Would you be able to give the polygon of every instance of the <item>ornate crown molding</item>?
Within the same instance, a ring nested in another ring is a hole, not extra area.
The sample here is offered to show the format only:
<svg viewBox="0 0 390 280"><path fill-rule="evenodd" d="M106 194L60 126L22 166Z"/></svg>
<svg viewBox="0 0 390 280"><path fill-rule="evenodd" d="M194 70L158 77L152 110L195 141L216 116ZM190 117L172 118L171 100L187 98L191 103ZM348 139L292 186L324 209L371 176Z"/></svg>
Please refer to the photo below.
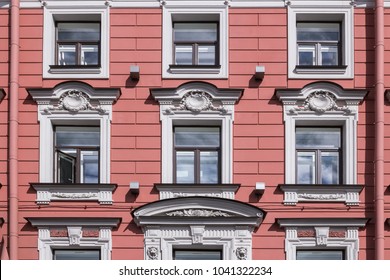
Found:
<svg viewBox="0 0 390 280"><path fill-rule="evenodd" d="M90 99L87 94L79 90L73 89L74 90L69 90L62 94L59 100L57 105L52 106L52 105L47 106L44 111L48 113L51 111L57 111L66 110L70 112L75 113L86 110L97 111L100 113L104 113L108 112L99 105L97 106L92 106Z"/></svg>
<svg viewBox="0 0 390 280"><path fill-rule="evenodd" d="M233 216L225 212L212 210L202 209L183 209L185 210L180 210L167 213L166 214L167 216L171 216L178 217L176 216L183 217L229 217Z"/></svg>
<svg viewBox="0 0 390 280"><path fill-rule="evenodd" d="M328 91L323 90L319 90L311 93L305 100L302 106L295 106L290 109L290 113L295 113L298 111L308 111L310 110L320 114L324 113L328 111L342 111L347 114L351 114L351 110L347 105L341 106L337 106L337 100L334 94Z"/></svg>

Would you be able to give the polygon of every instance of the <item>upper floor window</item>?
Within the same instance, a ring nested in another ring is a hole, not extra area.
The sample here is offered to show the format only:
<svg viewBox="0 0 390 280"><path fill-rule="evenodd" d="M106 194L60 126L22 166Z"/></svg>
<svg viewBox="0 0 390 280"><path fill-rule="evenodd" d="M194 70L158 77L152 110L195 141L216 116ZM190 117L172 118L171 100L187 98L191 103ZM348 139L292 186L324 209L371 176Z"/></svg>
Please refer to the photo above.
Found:
<svg viewBox="0 0 390 280"><path fill-rule="evenodd" d="M220 182L220 140L220 131L219 127L175 127L174 131L175 159L175 179L176 183L201 183L215 184Z"/></svg>
<svg viewBox="0 0 390 280"><path fill-rule="evenodd" d="M341 153L341 146L342 142L341 137L341 128L335 127L296 127L296 134L297 174L296 179L298 184L338 184L343 181L339 179L342 172L340 172L342 164L340 164L342 158Z"/></svg>
<svg viewBox="0 0 390 280"><path fill-rule="evenodd" d="M174 63L176 65L208 65L215 66L219 63L218 54L218 23L194 22L175 22L173 27L174 37L173 39L175 56Z"/></svg>
<svg viewBox="0 0 390 280"><path fill-rule="evenodd" d="M71 2L58 5L48 5L44 6L44 22L43 45L43 78L68 79L109 78L109 30L109 20L110 14L107 5L96 2L82 8L73 6Z"/></svg>
<svg viewBox="0 0 390 280"><path fill-rule="evenodd" d="M294 5L288 7L288 72L289 78L310 79L348 79L353 78L354 72L354 52L350 50L354 50L353 29L353 9L344 7L340 8L328 7L303 7Z"/></svg>
<svg viewBox="0 0 390 280"><path fill-rule="evenodd" d="M341 24L336 22L337 23L328 22L330 23L304 22L297 22L297 49L298 55L297 66L336 66L341 65Z"/></svg>
<svg viewBox="0 0 390 280"><path fill-rule="evenodd" d="M99 183L99 158L100 136L100 131L99 127L84 127L62 126L57 126L55 129L55 150L57 169L57 183Z"/></svg>
<svg viewBox="0 0 390 280"><path fill-rule="evenodd" d="M163 46L162 74L163 78L185 78L187 79L228 78L228 23L227 6L222 4L221 6L210 7L182 6L163 6L163 35L162 39Z"/></svg>
<svg viewBox="0 0 390 280"><path fill-rule="evenodd" d="M96 66L100 65L100 22L57 22L56 26L57 64L61 66L76 66L74 65L82 66Z"/></svg>

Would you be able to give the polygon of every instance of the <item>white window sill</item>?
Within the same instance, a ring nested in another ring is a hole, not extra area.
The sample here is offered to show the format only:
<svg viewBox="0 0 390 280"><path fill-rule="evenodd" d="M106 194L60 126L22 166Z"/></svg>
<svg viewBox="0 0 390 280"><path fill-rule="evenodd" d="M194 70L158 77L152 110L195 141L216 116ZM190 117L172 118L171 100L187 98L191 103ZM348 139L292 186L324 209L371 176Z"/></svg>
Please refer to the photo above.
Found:
<svg viewBox="0 0 390 280"><path fill-rule="evenodd" d="M341 75L346 73L346 70L347 66L337 66L333 67L329 66L314 66L310 67L304 66L305 67L300 66L296 66L294 72L298 74L330 74Z"/></svg>
<svg viewBox="0 0 390 280"><path fill-rule="evenodd" d="M80 67L74 66L76 67L50 67L49 73L54 74L99 74L102 72L101 67L97 66L98 67L89 67L83 68L85 67Z"/></svg>
<svg viewBox="0 0 390 280"><path fill-rule="evenodd" d="M201 67L203 66L191 66L185 67L187 66L181 66L171 65L169 69L169 73L176 74L219 74L221 71L221 66Z"/></svg>
<svg viewBox="0 0 390 280"><path fill-rule="evenodd" d="M49 204L53 201L97 201L101 204L113 204L112 195L113 191L116 189L117 185L115 184L69 184L47 183L31 183L30 185L37 191L37 195L36 204Z"/></svg>
<svg viewBox="0 0 390 280"><path fill-rule="evenodd" d="M359 205L359 195L363 188L363 185L310 185L288 184L282 184L278 186L284 194L284 199L283 201L284 205L295 205L299 202L343 202L349 206L355 206Z"/></svg>

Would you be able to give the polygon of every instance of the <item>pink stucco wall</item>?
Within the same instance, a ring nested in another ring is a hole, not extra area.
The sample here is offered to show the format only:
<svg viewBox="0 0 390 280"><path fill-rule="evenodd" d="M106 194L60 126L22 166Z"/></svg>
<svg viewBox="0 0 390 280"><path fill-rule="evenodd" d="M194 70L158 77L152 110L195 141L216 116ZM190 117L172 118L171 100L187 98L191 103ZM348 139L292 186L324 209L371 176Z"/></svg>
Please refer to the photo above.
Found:
<svg viewBox="0 0 390 280"><path fill-rule="evenodd" d="M111 206L104 206L91 202L57 202L50 205L38 207L35 202L36 193L30 189L29 182L39 182L39 124L37 118L37 105L27 93L26 88L51 88L64 81L51 79L42 79L43 14L41 9L21 9L21 23L19 117L19 163L19 207L20 247L19 258L24 259L37 259L37 231L28 224L24 217L42 216L69 217L83 215L87 217L121 217L122 221L119 228L113 231L113 244L112 259L143 259L143 233L133 222L130 214L133 208L158 199L158 193L153 190L153 184L161 182L161 135L158 104L150 97L149 88L177 87L188 80L162 80L161 75L162 14L160 9L111 9L110 22L110 79L82 80L94 87L113 87L121 89L122 95L113 108L111 139L111 183L117 183L118 187L113 196L115 203ZM286 206L282 205L283 193L278 190L278 184L284 183L284 130L282 106L275 96L275 89L286 88L301 88L315 80L289 80L287 76L287 9L238 9L231 8L229 12L229 79L211 80L207 81L221 88L244 88L244 95L235 107L233 181L242 184L235 199L250 203L268 212L265 220L253 236L253 259L284 259L284 231L275 224L275 218L308 217L367 217L372 219L367 228L360 231L360 259L373 259L373 229L372 225L374 190L373 168L374 153L374 97L371 91L359 108L358 145L358 184L366 185L360 196L361 205L350 208L341 203L313 204L301 203L297 206ZM372 9L354 9L355 79L333 81L346 89L359 88L371 90L374 85L374 19ZM4 214L7 197L7 97L0 104L0 182L4 185L0 190L0 202ZM8 43L7 39L8 11L0 8L0 86L7 92L8 76ZM138 64L141 70L141 80L136 84L129 81L129 64ZM260 84L252 79L256 65L265 65L266 76ZM252 192L256 182L265 182L267 187L265 194L259 200ZM137 198L128 194L129 181L140 181L141 191ZM386 55L386 88L390 86L390 55ZM390 44L390 10L386 15L386 42ZM385 167L390 167L390 141L386 141ZM390 259L390 230L387 225L386 258ZM386 139L390 137L390 125L386 123ZM386 118L390 119L390 106L386 106ZM385 173L385 182L390 182L390 172ZM1 229L5 237L7 226L6 222ZM386 209L390 209L390 200L387 195Z"/></svg>

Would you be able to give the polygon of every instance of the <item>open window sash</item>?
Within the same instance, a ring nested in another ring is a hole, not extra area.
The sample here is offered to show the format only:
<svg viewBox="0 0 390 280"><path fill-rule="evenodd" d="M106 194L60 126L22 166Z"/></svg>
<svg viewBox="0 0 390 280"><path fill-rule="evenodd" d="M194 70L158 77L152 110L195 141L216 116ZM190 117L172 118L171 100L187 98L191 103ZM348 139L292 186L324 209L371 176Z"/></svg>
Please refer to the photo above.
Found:
<svg viewBox="0 0 390 280"><path fill-rule="evenodd" d="M77 160L76 157L73 156L69 154L59 151L57 151L58 161L57 171L58 181L60 183L75 183L76 164Z"/></svg>

